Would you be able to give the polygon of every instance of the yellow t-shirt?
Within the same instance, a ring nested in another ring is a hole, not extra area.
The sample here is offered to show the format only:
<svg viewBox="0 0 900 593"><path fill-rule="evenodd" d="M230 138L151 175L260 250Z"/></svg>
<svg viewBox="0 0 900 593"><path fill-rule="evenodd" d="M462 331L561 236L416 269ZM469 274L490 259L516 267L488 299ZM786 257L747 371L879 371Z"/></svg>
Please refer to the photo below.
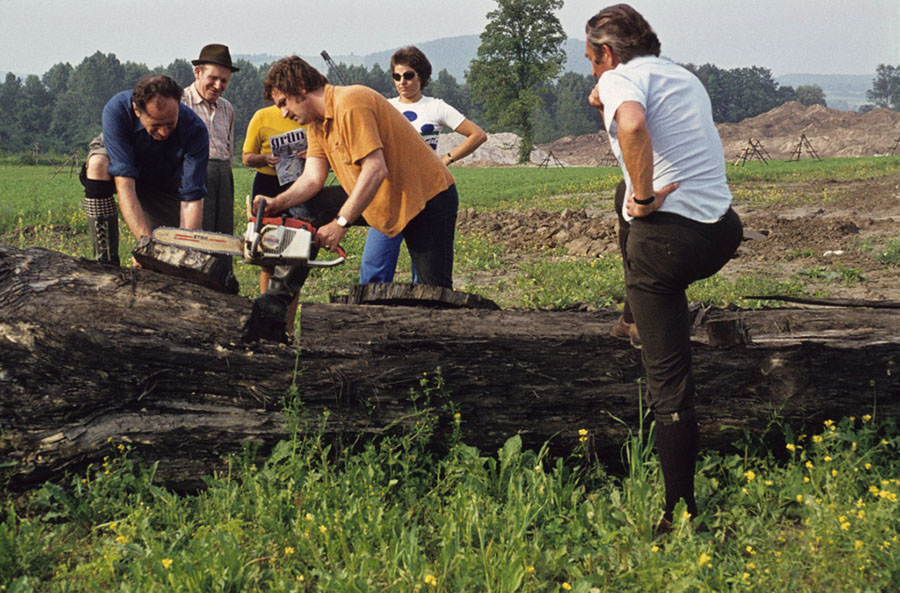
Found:
<svg viewBox="0 0 900 593"><path fill-rule="evenodd" d="M256 111L248 125L247 132L242 151L247 153L268 154L272 152L268 138L300 128L304 128L308 126L302 126L292 119L283 118L280 109L274 105ZM271 175L277 175L276 169L267 165L256 169L260 173Z"/></svg>
<svg viewBox="0 0 900 593"><path fill-rule="evenodd" d="M376 150L382 149L387 167L387 177L362 215L369 225L391 237L401 232L408 222L423 210L427 201L456 183L449 170L406 118L383 97L370 88L358 85L343 87L326 85L324 90L325 120L310 124L307 131L309 144L307 157L326 158L343 188L350 194L361 172L361 160Z"/></svg>

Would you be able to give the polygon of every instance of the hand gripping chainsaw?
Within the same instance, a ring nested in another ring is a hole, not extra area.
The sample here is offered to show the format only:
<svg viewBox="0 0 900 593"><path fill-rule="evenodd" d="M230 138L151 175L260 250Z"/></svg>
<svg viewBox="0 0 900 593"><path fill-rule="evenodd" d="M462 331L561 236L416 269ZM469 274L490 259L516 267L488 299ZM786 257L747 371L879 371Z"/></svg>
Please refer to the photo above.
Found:
<svg viewBox="0 0 900 593"><path fill-rule="evenodd" d="M256 216L251 217L243 237L214 232L167 227L159 227L153 231L153 239L160 243L216 254L240 255L245 263L264 266L287 265L300 265L306 267L333 267L345 262L346 254L339 245L336 250L339 257L331 260L310 260L316 227L305 221L284 216L277 218L264 218L265 204L264 200L259 203Z"/></svg>

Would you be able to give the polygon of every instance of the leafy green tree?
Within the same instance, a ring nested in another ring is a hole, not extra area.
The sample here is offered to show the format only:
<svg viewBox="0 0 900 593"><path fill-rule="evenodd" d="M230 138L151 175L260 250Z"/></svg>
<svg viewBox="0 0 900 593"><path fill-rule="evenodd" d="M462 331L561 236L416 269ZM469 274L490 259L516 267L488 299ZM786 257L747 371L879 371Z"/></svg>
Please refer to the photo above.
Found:
<svg viewBox="0 0 900 593"><path fill-rule="evenodd" d="M128 89L133 89L142 78L152 73L152 71L144 64L128 61L123 66L124 71L123 80L123 90Z"/></svg>
<svg viewBox="0 0 900 593"><path fill-rule="evenodd" d="M17 126L18 122L16 116L17 110L23 101L24 91L21 79L17 77L12 73L7 73L5 80L0 86L0 148L7 150L16 150L24 148L25 140Z"/></svg>
<svg viewBox="0 0 900 593"><path fill-rule="evenodd" d="M183 87L187 87L195 80L194 73L194 66L187 60L179 57L163 69L158 69L159 73L165 74L173 78Z"/></svg>
<svg viewBox="0 0 900 593"><path fill-rule="evenodd" d="M125 81L125 69L114 54L104 54L99 51L85 59L72 71L67 90L58 97L54 108L51 125L51 132L57 144L66 147L85 145L101 131L102 110L111 97L117 93L128 88Z"/></svg>
<svg viewBox="0 0 900 593"><path fill-rule="evenodd" d="M563 0L497 0L497 8L487 14L488 22L480 37L481 42L475 59L471 63L467 78L474 100L484 105L486 120L492 123L492 128L513 128L522 138L519 157L520 162L528 162L534 142L533 110L540 104L539 85L551 83L558 76L565 62L564 42L566 35L555 13L563 6Z"/></svg>
<svg viewBox="0 0 900 593"><path fill-rule="evenodd" d="M602 118L599 111L588 104L587 98L596 82L591 75L582 75L572 72L567 72L560 77L556 87L556 109L555 114L556 128L560 132L557 138L571 135L575 136L595 133L603 127Z"/></svg>
<svg viewBox="0 0 900 593"><path fill-rule="evenodd" d="M59 96L67 90L70 78L74 69L69 63L58 63L53 66L42 76L42 80L53 96L54 98Z"/></svg>
<svg viewBox="0 0 900 593"><path fill-rule="evenodd" d="M716 122L736 122L761 114L796 98L796 94L793 88L789 86L780 87L773 78L769 69L756 66L727 70L719 68L712 64L697 66L687 63L685 67L697 76L704 85L710 97L712 105L713 117Z"/></svg>
<svg viewBox="0 0 900 593"><path fill-rule="evenodd" d="M879 64L876 69L876 76L873 80L873 84L872 88L866 92L866 98L872 102L874 108L888 108L896 111L900 111L900 66L895 66L884 64Z"/></svg>
<svg viewBox="0 0 900 593"><path fill-rule="evenodd" d="M469 115L472 110L472 106L468 91L466 87L459 84L455 78L446 69L442 69L436 77L432 77L432 80L427 90L431 96L441 99L458 110L470 120L473 118Z"/></svg>
<svg viewBox="0 0 900 593"><path fill-rule="evenodd" d="M803 104L808 106L817 105L827 106L825 93L819 85L801 85L796 88L796 100Z"/></svg>

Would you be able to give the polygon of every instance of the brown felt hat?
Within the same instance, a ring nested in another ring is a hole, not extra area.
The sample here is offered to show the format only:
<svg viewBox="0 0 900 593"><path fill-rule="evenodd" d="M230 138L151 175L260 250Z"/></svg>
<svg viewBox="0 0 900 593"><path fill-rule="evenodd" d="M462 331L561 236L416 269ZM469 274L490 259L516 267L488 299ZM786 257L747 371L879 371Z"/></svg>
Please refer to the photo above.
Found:
<svg viewBox="0 0 900 593"><path fill-rule="evenodd" d="M195 66L206 64L215 64L229 68L231 72L236 72L240 69L233 66L229 50L227 46L222 44L209 44L202 48L199 58L190 62Z"/></svg>

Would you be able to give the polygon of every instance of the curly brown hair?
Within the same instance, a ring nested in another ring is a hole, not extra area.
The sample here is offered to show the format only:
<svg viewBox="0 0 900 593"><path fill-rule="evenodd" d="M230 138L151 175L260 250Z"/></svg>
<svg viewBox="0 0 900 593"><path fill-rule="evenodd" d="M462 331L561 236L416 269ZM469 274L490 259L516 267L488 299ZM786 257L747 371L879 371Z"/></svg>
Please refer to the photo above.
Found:
<svg viewBox="0 0 900 593"><path fill-rule="evenodd" d="M429 61L423 52L415 46L409 46L398 49L392 56L390 62L390 69L392 74L396 65L404 65L413 69L416 73L420 81L420 88L424 89L429 84L432 71L432 67Z"/></svg>
<svg viewBox="0 0 900 593"><path fill-rule="evenodd" d="M156 97L172 98L179 102L181 101L183 93L182 87L172 78L166 75L150 75L141 79L134 88L133 93L132 101L137 110L142 112L146 111L146 107L147 103Z"/></svg>
<svg viewBox="0 0 900 593"><path fill-rule="evenodd" d="M587 39L596 53L600 55L602 45L608 45L620 63L626 63L635 57L648 55L659 56L661 47L658 37L644 17L628 4L616 4L600 11L587 22L586 29Z"/></svg>
<svg viewBox="0 0 900 593"><path fill-rule="evenodd" d="M305 61L297 56L289 56L276 61L270 68L265 77L263 95L266 100L272 100L272 90L277 90L289 96L302 96L324 87L328 82L326 77Z"/></svg>

